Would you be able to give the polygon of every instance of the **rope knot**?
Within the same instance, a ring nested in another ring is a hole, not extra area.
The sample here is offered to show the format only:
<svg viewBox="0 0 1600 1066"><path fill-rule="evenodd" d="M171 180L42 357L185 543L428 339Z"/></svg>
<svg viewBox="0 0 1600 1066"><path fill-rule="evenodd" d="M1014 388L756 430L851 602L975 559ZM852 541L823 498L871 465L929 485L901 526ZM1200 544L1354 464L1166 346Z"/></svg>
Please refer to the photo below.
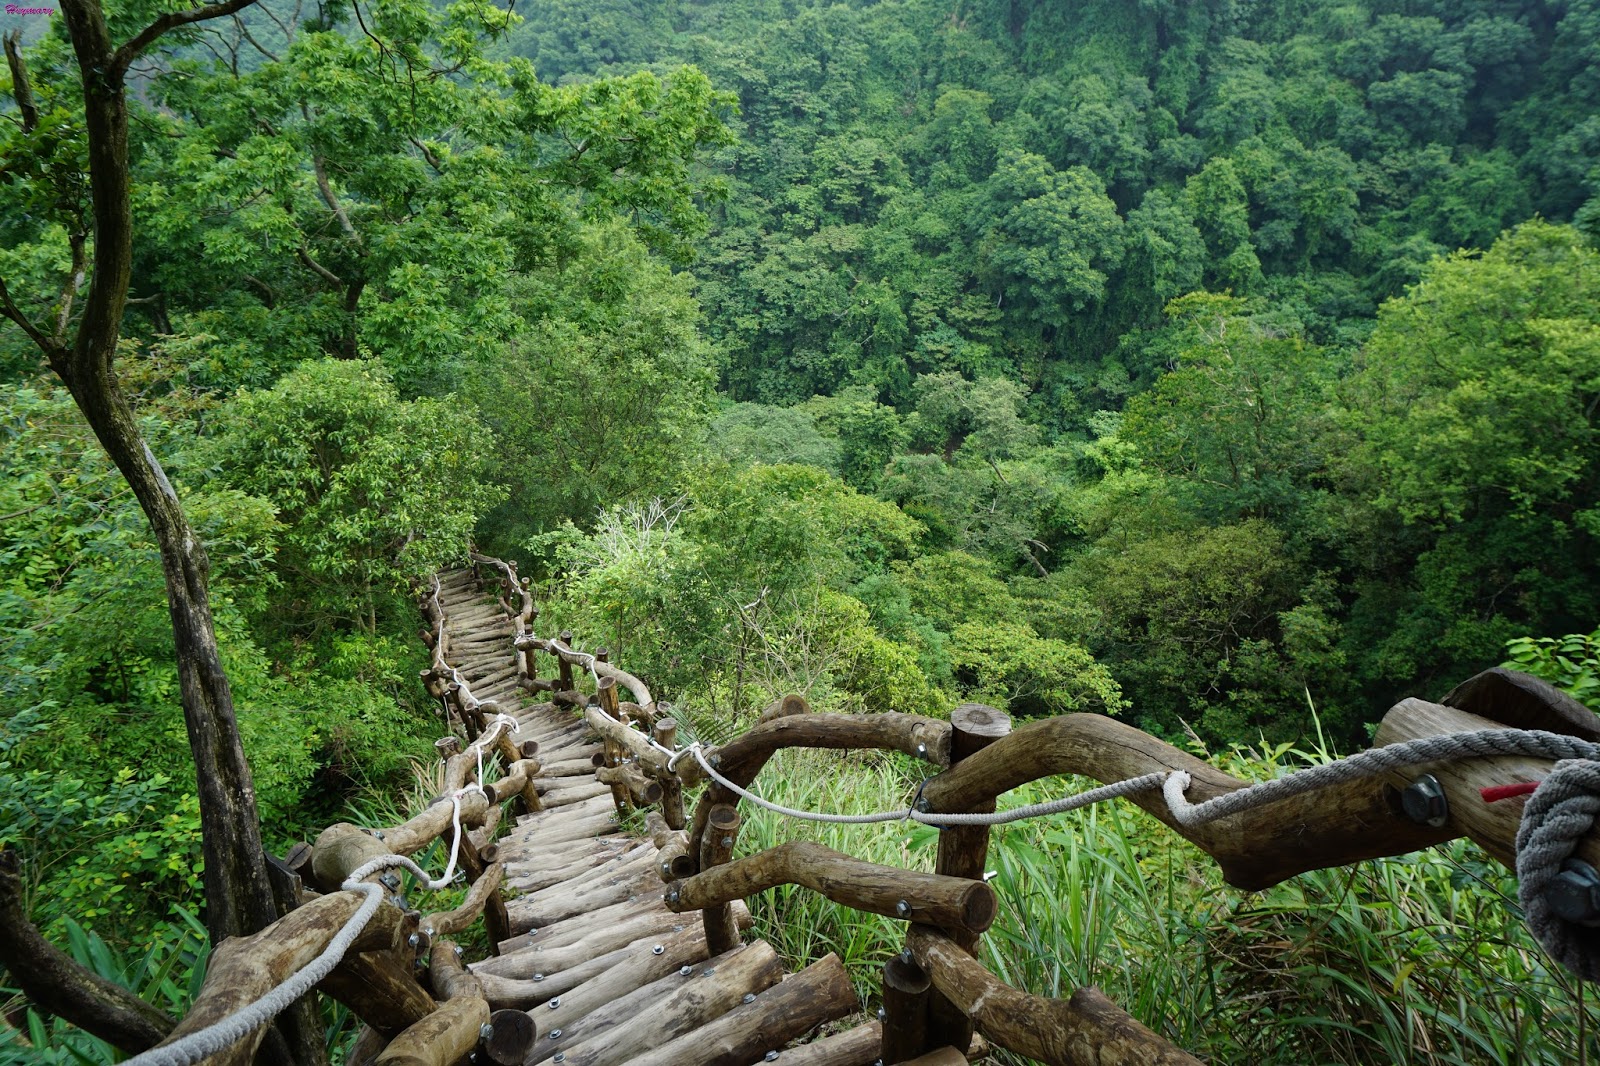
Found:
<svg viewBox="0 0 1600 1066"><path fill-rule="evenodd" d="M1519 897L1530 931L1547 953L1572 972L1587 980L1600 980L1600 928L1561 916L1551 902L1551 891L1580 840L1590 831L1600 813L1600 761L1589 759L1559 760L1526 802L1516 837L1516 870L1519 880ZM1590 889L1592 897L1600 897L1600 889Z"/></svg>

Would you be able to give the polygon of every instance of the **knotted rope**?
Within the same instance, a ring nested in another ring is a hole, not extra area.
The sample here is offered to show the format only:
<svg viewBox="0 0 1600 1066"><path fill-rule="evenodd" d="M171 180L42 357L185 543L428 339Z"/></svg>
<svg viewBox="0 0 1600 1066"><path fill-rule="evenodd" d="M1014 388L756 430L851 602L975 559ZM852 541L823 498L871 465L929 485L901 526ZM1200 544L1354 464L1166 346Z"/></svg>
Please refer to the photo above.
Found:
<svg viewBox="0 0 1600 1066"><path fill-rule="evenodd" d="M1600 763L1591 758L1559 761L1526 802L1516 838L1516 868L1519 880L1519 897L1529 929L1545 951L1572 972L1587 980L1600 980L1600 929L1567 921L1555 913L1547 895L1557 875L1600 814Z"/></svg>

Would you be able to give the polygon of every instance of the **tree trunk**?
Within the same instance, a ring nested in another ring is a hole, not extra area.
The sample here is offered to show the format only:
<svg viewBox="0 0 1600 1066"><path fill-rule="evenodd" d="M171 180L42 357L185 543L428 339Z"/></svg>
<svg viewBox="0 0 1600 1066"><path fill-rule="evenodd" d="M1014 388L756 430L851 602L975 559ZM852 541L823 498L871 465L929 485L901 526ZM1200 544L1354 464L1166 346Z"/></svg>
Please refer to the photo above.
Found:
<svg viewBox="0 0 1600 1066"><path fill-rule="evenodd" d="M240 742L228 683L220 660L209 606L206 552L186 520L175 491L140 433L133 411L117 382L113 365L131 272L132 236L127 108L122 70L98 0L63 0L63 12L82 73L94 222L95 264L74 346L50 352L50 364L66 384L90 426L135 493L160 549L178 663L180 691L191 749L196 766L204 841L207 924L214 943L261 929L278 917L262 849L252 777Z"/></svg>
<svg viewBox="0 0 1600 1066"><path fill-rule="evenodd" d="M67 317L64 309L53 338L25 326L70 392L102 446L128 482L150 524L161 558L174 640L181 700L196 774L203 838L206 922L213 944L256 932L277 920L278 912L262 846L253 782L240 739L229 686L221 662L209 605L207 553L187 521L177 494L141 433L133 411L115 376L114 364L131 276L133 230L125 73L134 58L169 29L234 13L254 0L229 0L162 15L119 48L114 43L99 0L63 0L62 9L82 80L93 215L93 270L79 258L71 292L89 272L89 287L72 344L66 344ZM314 1010L305 1004L284 1015L268 1038L269 1058L306 1063L326 1062Z"/></svg>

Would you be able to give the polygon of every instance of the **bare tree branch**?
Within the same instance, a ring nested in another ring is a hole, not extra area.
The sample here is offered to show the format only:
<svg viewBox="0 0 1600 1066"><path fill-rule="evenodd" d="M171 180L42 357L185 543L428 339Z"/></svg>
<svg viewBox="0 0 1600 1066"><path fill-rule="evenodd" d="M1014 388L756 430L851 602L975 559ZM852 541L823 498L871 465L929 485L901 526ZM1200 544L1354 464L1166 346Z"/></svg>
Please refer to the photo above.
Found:
<svg viewBox="0 0 1600 1066"><path fill-rule="evenodd" d="M70 240L72 263L70 276L64 287L57 314L54 343L58 347L66 345L68 337L68 327L75 298L85 279L87 272L87 267L85 250L86 234L80 231L72 234Z"/></svg>
<svg viewBox="0 0 1600 1066"><path fill-rule="evenodd" d="M343 289L346 283L336 275L312 258L307 248L302 244L297 250L297 255L305 265L331 284Z"/></svg>
<svg viewBox="0 0 1600 1066"><path fill-rule="evenodd" d="M41 332L32 323L13 302L7 289L3 278L0 278L0 313L18 325L24 332L47 356L51 354L55 345Z"/></svg>
<svg viewBox="0 0 1600 1066"><path fill-rule="evenodd" d="M231 15L257 2L257 0L224 0L220 3L203 5L199 7L161 16L130 40L117 49L112 56L108 74L119 81L133 60L146 48L164 34L173 29L198 22Z"/></svg>
<svg viewBox="0 0 1600 1066"><path fill-rule="evenodd" d="M4 35L4 49L12 77L14 97L21 113L23 133L29 133L37 126L39 114L32 92L26 64L20 50L21 30L12 30Z"/></svg>

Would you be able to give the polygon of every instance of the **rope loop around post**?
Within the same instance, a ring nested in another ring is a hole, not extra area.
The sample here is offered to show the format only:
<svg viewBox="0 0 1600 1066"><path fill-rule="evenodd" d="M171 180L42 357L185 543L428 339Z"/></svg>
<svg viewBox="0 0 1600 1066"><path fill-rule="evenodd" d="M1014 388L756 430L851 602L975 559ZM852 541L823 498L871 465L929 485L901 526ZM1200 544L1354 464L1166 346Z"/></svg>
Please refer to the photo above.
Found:
<svg viewBox="0 0 1600 1066"><path fill-rule="evenodd" d="M1550 900L1550 892L1565 863L1600 815L1600 762L1589 758L1558 761L1526 802L1516 838L1516 870L1519 881L1519 897L1530 932L1550 956L1578 976L1591 981L1600 980L1600 928L1568 920L1557 914Z"/></svg>

